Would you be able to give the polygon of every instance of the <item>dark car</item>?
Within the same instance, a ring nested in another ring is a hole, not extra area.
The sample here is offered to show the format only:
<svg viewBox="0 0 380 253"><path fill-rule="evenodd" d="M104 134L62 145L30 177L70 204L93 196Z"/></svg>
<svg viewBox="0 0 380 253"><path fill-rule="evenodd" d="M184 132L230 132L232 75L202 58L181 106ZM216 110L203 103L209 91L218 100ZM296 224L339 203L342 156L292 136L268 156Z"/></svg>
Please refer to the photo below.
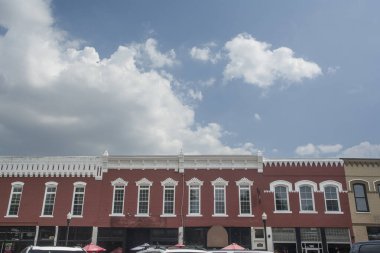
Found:
<svg viewBox="0 0 380 253"><path fill-rule="evenodd" d="M380 253L380 240L372 240L374 241L358 242L353 244L351 248L350 253Z"/></svg>

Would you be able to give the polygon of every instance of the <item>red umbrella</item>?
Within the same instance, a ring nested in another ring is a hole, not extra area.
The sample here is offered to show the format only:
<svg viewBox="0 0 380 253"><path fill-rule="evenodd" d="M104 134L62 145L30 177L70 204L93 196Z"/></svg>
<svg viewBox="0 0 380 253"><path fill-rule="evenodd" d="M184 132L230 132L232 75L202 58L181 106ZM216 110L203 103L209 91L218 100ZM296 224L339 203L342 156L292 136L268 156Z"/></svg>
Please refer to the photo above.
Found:
<svg viewBox="0 0 380 253"><path fill-rule="evenodd" d="M223 248L225 250L244 250L245 248L235 243L233 243Z"/></svg>
<svg viewBox="0 0 380 253"><path fill-rule="evenodd" d="M182 248L186 246L185 245L181 243L177 243L176 245L173 245L178 248Z"/></svg>
<svg viewBox="0 0 380 253"><path fill-rule="evenodd" d="M89 244L82 248L87 252L89 253L96 252L94 253L99 252L105 251L107 250L103 248L92 243Z"/></svg>

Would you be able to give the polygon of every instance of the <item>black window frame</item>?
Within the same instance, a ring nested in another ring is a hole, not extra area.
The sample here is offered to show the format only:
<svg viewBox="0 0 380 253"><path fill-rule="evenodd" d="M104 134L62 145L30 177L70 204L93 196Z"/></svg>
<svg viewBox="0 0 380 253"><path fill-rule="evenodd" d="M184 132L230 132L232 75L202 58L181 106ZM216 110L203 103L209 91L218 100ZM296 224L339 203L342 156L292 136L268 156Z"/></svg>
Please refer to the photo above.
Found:
<svg viewBox="0 0 380 253"><path fill-rule="evenodd" d="M370 212L369 206L368 202L367 189L366 185L363 183L358 183L358 182L353 184L353 190L355 202L356 211L359 212ZM361 194L362 192L363 196L358 196L359 194L358 189L357 191L356 187L362 187L360 194ZM365 203L365 209L361 209L358 205L360 202L361 204ZM364 203L363 201L364 199Z"/></svg>

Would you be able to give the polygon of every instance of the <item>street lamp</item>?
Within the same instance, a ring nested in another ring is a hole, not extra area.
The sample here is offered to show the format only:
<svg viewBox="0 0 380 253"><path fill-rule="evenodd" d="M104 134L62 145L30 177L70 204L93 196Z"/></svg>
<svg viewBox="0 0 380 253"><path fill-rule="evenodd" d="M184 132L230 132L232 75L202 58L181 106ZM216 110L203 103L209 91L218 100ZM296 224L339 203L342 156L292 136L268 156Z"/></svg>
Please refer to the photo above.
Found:
<svg viewBox="0 0 380 253"><path fill-rule="evenodd" d="M69 245L68 244L68 241L69 231L71 219L72 217L71 213L70 211L67 215L67 219L66 222L67 220L66 226L67 224L66 229L66 233L65 246Z"/></svg>
<svg viewBox="0 0 380 253"><path fill-rule="evenodd" d="M262 219L264 227L264 231L265 245L265 251L267 251L267 231L266 226L267 216L265 212L263 212L262 217Z"/></svg>

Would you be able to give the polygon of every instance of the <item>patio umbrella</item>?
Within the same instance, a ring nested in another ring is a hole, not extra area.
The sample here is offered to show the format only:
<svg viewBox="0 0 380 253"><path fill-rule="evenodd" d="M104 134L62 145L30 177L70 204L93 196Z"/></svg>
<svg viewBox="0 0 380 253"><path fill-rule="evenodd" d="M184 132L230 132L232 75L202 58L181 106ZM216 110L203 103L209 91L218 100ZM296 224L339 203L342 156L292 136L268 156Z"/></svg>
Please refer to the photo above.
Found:
<svg viewBox="0 0 380 253"><path fill-rule="evenodd" d="M235 243L233 243L229 245L221 249L228 250L244 250L245 248Z"/></svg>
<svg viewBox="0 0 380 253"><path fill-rule="evenodd" d="M109 253L123 253L123 249L120 247L118 247L114 249Z"/></svg>
<svg viewBox="0 0 380 253"><path fill-rule="evenodd" d="M95 253L105 251L107 250L103 248L92 243L91 243L87 245L82 248L88 253Z"/></svg>

